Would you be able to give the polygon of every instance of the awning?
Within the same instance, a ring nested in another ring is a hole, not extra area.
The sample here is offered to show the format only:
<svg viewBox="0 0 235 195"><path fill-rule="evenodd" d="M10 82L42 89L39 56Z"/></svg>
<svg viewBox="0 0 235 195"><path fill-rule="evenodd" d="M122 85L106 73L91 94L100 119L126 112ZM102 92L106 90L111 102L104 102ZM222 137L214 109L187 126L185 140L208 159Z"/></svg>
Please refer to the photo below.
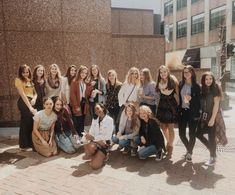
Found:
<svg viewBox="0 0 235 195"><path fill-rule="evenodd" d="M200 48L195 48L191 49L187 49L184 56L182 60L182 63L185 65L191 65L195 68L200 68Z"/></svg>

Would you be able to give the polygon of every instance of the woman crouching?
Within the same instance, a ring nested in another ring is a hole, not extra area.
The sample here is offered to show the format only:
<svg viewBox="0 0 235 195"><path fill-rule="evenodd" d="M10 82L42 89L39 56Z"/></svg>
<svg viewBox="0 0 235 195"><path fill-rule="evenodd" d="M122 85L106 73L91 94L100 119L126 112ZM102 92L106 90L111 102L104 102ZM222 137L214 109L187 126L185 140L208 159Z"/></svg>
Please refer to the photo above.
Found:
<svg viewBox="0 0 235 195"><path fill-rule="evenodd" d="M33 146L34 144L34 149L40 154L46 157L52 156L57 154L57 148L56 143L54 137L54 130L55 122L57 118L56 114L52 111L53 106L53 102L51 98L45 98L43 102L44 109L36 113L33 118L34 120L32 136Z"/></svg>
<svg viewBox="0 0 235 195"><path fill-rule="evenodd" d="M139 108L139 113L141 121L140 132L139 131L140 141L140 146L144 146L138 152L139 158L141 159L145 159L150 156L152 155L156 155L156 159L154 160L158 161L162 160L163 152L164 150L165 152L165 147L164 138L162 132L159 127L156 120L152 117L152 113L151 109L147 106L144 105Z"/></svg>
<svg viewBox="0 0 235 195"><path fill-rule="evenodd" d="M85 138L87 139L89 143L85 145L84 144L85 156L82 158L86 160L91 159L91 161L89 164L93 169L97 169L101 168L104 164L107 156L111 138L112 137L112 133L114 129L113 119L109 116L107 115L107 111L105 107L100 103L96 103L94 110L96 115L98 116L97 119L93 119L92 122L89 132L85 134Z"/></svg>
<svg viewBox="0 0 235 195"><path fill-rule="evenodd" d="M65 152L71 154L76 152L76 150L79 146L79 137L75 129L72 119L71 113L69 107L64 106L63 102L61 98L57 97L54 101L54 111L57 115L58 116L57 120L55 124L55 136L58 147L64 151Z"/></svg>

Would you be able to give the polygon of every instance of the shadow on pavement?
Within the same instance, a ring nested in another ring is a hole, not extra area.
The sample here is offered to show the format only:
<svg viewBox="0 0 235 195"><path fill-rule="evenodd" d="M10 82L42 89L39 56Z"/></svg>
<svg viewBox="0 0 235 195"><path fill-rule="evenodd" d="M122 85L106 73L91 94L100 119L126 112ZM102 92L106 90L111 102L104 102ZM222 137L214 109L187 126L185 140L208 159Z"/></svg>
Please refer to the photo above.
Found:
<svg viewBox="0 0 235 195"><path fill-rule="evenodd" d="M213 172L214 168L213 167L209 167L209 168L204 166L204 162L198 163L186 163L185 160L179 160L173 164L169 167L164 165L166 172L168 176L166 180L167 183L171 185L178 185L182 183L186 182L190 183L191 187L197 190L201 190L205 188L210 189L216 188L215 187L215 185L218 180L225 178L223 175L217 174Z"/></svg>

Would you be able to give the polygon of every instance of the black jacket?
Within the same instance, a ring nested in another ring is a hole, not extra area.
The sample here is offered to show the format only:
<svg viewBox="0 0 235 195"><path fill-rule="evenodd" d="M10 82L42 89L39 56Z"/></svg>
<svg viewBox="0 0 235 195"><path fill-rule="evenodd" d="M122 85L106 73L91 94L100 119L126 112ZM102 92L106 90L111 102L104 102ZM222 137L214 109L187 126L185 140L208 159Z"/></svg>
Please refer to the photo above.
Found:
<svg viewBox="0 0 235 195"><path fill-rule="evenodd" d="M155 119L151 119L151 117L148 122L147 124L144 120L141 120L140 130L139 134L140 138L142 135L146 140L146 144L143 144L146 146L155 145L157 149L161 147L161 148L165 150L165 146L164 139L162 132Z"/></svg>
<svg viewBox="0 0 235 195"><path fill-rule="evenodd" d="M200 86L196 83L197 84L192 85L191 90L191 97L189 109L190 111L190 120L197 120L200 116L200 102L201 90ZM179 107L179 117L181 116L182 112L182 101L183 101L181 97L181 93L180 93L183 87L183 85L182 80L179 85L179 98L180 102Z"/></svg>

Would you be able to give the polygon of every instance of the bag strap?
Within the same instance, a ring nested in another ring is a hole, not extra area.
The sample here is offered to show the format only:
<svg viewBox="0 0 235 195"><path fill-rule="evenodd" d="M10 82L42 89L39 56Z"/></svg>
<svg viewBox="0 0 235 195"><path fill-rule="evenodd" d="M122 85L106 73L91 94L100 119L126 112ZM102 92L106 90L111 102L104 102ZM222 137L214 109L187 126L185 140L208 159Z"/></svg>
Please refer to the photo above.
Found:
<svg viewBox="0 0 235 195"><path fill-rule="evenodd" d="M126 102L127 102L129 98L134 90L134 89L136 86L135 84L131 91L129 95L126 100Z"/></svg>

